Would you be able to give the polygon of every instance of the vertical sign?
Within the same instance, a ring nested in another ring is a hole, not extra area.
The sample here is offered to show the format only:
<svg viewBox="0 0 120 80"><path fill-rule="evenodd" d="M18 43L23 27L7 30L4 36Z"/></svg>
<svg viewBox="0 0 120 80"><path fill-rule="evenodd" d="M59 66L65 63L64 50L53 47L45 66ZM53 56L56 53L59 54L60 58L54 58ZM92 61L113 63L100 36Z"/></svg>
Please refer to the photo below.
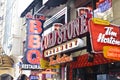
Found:
<svg viewBox="0 0 120 80"><path fill-rule="evenodd" d="M41 48L40 45L41 35L43 31L43 23L45 19L44 17L40 15L36 15L35 18L28 18L27 21L27 30L26 45L26 49L25 54L23 60L22 69L40 69L40 61L42 51L41 53L40 49Z"/></svg>

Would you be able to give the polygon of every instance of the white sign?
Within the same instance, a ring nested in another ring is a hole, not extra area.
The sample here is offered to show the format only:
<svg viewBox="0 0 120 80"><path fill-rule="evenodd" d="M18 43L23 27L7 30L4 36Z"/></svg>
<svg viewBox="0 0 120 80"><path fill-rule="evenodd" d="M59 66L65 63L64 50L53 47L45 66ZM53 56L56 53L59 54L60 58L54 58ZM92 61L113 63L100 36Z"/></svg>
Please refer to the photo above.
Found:
<svg viewBox="0 0 120 80"><path fill-rule="evenodd" d="M81 39L78 38L71 40L58 46L54 47L44 51L44 56L47 57L51 56L52 55L56 55L56 54L64 52L73 50L79 48L80 48L84 46L84 41Z"/></svg>

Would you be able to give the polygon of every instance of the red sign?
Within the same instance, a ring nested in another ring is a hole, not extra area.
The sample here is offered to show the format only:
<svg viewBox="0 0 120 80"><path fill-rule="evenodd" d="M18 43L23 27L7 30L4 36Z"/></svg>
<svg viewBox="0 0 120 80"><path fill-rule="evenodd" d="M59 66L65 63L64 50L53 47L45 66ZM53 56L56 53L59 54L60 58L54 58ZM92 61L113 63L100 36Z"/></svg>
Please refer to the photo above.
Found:
<svg viewBox="0 0 120 80"><path fill-rule="evenodd" d="M89 28L90 32L92 45L92 48L94 52L99 52L103 50L103 46L109 46L107 45L111 46L109 45L116 46L120 46L120 28L118 26L114 25L105 25L95 24L91 19L90 22Z"/></svg>

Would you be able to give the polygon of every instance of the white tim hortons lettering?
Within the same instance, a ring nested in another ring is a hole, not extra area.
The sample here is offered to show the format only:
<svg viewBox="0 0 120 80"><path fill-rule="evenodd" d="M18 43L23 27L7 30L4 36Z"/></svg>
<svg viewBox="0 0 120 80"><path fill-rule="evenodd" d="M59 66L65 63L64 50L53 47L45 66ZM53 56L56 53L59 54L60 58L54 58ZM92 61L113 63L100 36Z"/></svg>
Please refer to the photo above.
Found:
<svg viewBox="0 0 120 80"><path fill-rule="evenodd" d="M105 34L100 33L98 37L97 42L103 42L103 40L105 36Z"/></svg>
<svg viewBox="0 0 120 80"><path fill-rule="evenodd" d="M111 44L116 45L120 45L120 41L117 40L111 36L112 37L106 38L105 39L105 34L100 33L98 37L97 42L99 42Z"/></svg>
<svg viewBox="0 0 120 80"><path fill-rule="evenodd" d="M106 30L105 35L109 35L117 37L117 33L112 31L114 29L111 27L105 27Z"/></svg>

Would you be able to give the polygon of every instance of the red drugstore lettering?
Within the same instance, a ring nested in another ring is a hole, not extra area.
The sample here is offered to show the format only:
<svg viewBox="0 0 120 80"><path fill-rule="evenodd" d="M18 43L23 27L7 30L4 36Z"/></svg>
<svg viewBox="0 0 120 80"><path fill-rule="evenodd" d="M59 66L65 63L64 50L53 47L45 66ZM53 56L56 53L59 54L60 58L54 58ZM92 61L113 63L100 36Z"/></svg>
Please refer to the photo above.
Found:
<svg viewBox="0 0 120 80"><path fill-rule="evenodd" d="M29 32L32 33L38 34L42 33L42 26L41 28L42 24L40 21L34 20L30 20L30 27Z"/></svg>
<svg viewBox="0 0 120 80"><path fill-rule="evenodd" d="M28 46L29 50L31 48L37 49L40 48L40 36L38 35L29 35L28 40Z"/></svg>
<svg viewBox="0 0 120 80"><path fill-rule="evenodd" d="M26 55L27 57L28 62L32 64L39 64L40 56L40 51L38 50L29 50Z"/></svg>

